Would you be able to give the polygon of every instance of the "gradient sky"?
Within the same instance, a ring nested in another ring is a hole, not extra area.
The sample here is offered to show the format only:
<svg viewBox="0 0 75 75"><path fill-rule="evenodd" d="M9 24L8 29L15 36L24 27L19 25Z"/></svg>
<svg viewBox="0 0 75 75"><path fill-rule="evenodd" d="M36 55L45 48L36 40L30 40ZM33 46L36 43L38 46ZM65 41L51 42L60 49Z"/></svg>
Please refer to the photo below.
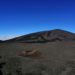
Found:
<svg viewBox="0 0 75 75"><path fill-rule="evenodd" d="M26 34L34 32L42 31L45 30L60 29L69 30L67 31L75 32L75 0L0 0L0 39L6 39L17 36Z"/></svg>

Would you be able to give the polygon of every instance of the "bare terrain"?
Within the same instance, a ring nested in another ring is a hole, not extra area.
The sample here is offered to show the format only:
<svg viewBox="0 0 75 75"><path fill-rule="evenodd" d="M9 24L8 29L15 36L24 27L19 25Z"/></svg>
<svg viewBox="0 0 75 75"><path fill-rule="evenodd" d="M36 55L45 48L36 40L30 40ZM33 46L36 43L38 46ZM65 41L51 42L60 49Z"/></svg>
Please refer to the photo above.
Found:
<svg viewBox="0 0 75 75"><path fill-rule="evenodd" d="M1 40L0 47L0 72L3 74L0 74L1 75L75 75L75 34L73 33L62 30L60 30L56 29L56 30L41 32L30 34L18 37L8 40L2 42ZM28 54L30 51L30 55L26 55L28 51ZM34 53L31 53L32 52Z"/></svg>

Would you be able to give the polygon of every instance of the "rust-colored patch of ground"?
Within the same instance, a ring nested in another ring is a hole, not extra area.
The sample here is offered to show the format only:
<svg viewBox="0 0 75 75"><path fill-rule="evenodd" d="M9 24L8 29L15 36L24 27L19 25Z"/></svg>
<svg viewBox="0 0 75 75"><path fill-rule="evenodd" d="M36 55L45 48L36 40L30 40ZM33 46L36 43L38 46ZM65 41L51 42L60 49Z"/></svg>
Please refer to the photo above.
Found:
<svg viewBox="0 0 75 75"><path fill-rule="evenodd" d="M33 58L37 58L41 56L42 54L40 51L36 50L29 51L28 49L28 51L24 51L18 52L18 56L27 57Z"/></svg>
<svg viewBox="0 0 75 75"><path fill-rule="evenodd" d="M67 46L75 46L75 42L64 42L64 45Z"/></svg>

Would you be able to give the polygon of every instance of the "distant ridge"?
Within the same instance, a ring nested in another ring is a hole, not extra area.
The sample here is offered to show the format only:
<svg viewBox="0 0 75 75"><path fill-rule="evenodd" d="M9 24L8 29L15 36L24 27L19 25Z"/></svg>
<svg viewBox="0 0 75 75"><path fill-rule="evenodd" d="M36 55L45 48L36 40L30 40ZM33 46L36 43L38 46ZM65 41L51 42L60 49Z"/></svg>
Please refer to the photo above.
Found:
<svg viewBox="0 0 75 75"><path fill-rule="evenodd" d="M0 40L0 44L1 43L4 41Z"/></svg>
<svg viewBox="0 0 75 75"><path fill-rule="evenodd" d="M61 41L75 41L75 34L64 30L59 29L56 29L48 31L43 31L29 34L18 37L4 41L7 42L20 42L33 43L41 43L48 42Z"/></svg>

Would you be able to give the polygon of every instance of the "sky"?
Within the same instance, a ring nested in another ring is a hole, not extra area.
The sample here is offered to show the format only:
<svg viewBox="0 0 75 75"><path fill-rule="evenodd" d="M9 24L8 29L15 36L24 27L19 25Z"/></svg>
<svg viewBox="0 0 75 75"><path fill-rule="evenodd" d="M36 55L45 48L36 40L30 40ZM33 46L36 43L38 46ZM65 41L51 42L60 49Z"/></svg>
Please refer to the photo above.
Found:
<svg viewBox="0 0 75 75"><path fill-rule="evenodd" d="M41 31L48 30L57 29L61 29L73 32L75 33L75 0L0 0L0 40L4 40L18 36L31 33Z"/></svg>

